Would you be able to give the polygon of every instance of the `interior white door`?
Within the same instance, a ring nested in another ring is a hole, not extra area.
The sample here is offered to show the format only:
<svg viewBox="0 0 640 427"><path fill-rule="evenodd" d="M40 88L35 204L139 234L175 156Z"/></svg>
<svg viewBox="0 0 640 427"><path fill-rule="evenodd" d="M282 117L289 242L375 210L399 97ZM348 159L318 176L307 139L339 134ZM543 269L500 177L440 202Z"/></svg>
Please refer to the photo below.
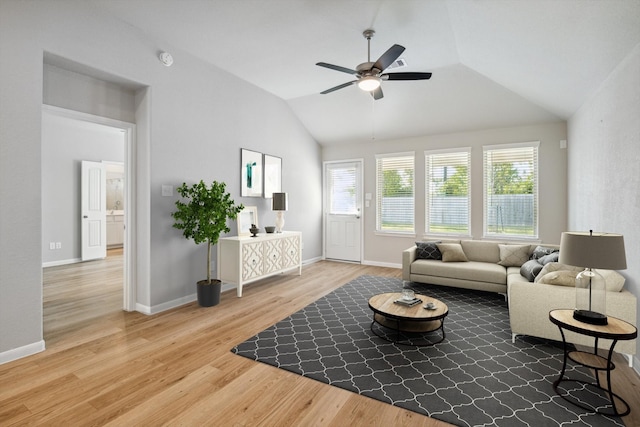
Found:
<svg viewBox="0 0 640 427"><path fill-rule="evenodd" d="M353 262L361 262L362 209L361 205L362 183L362 161L350 161L348 162L335 162L325 163L325 258Z"/></svg>
<svg viewBox="0 0 640 427"><path fill-rule="evenodd" d="M107 256L106 223L106 169L105 164L98 162L82 161L81 174L82 174L81 183L81 241L82 245L81 255L82 261L103 258Z"/></svg>

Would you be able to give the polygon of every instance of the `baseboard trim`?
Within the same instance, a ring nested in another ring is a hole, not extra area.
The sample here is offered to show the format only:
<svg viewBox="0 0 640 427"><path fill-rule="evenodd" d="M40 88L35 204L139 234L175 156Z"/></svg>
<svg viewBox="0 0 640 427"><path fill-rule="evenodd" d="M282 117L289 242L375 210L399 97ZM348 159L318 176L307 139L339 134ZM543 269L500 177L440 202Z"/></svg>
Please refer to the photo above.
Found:
<svg viewBox="0 0 640 427"><path fill-rule="evenodd" d="M136 311L147 315L151 315L163 312L192 302L197 300L196 293L160 304L152 306L144 305L136 302Z"/></svg>
<svg viewBox="0 0 640 427"><path fill-rule="evenodd" d="M392 268L400 269L402 268L402 264L393 263L389 263L373 261L364 260L362 263L364 265Z"/></svg>
<svg viewBox="0 0 640 427"><path fill-rule="evenodd" d="M45 350L45 341L41 339L40 341L20 347L16 348L0 353L0 364L8 363L12 361L26 357L31 355L36 354Z"/></svg>
<svg viewBox="0 0 640 427"><path fill-rule="evenodd" d="M305 260L302 261L302 265L309 265L320 261L324 258L320 257L314 257L316 258L312 258Z"/></svg>
<svg viewBox="0 0 640 427"><path fill-rule="evenodd" d="M82 261L81 258L74 258L72 259L60 260L56 261L44 262L42 265L43 268L50 267L65 265L78 263Z"/></svg>

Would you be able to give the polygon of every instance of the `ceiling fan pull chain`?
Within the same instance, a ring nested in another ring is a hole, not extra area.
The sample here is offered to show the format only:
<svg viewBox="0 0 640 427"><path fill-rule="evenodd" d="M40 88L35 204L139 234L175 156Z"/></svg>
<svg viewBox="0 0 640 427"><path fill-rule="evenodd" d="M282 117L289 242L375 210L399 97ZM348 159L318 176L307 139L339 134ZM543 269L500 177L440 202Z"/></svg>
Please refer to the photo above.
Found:
<svg viewBox="0 0 640 427"><path fill-rule="evenodd" d="M372 106L371 111L371 140L374 141L375 139L375 99L372 98L371 103Z"/></svg>

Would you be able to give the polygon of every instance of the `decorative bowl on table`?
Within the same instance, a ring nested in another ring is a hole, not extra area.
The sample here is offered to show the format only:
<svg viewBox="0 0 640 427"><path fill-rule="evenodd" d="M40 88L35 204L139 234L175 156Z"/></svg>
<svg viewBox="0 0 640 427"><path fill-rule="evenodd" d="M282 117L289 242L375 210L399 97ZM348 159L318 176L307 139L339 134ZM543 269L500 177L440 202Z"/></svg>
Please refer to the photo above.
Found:
<svg viewBox="0 0 640 427"><path fill-rule="evenodd" d="M275 231L275 226L265 226L265 229L266 233L274 233Z"/></svg>

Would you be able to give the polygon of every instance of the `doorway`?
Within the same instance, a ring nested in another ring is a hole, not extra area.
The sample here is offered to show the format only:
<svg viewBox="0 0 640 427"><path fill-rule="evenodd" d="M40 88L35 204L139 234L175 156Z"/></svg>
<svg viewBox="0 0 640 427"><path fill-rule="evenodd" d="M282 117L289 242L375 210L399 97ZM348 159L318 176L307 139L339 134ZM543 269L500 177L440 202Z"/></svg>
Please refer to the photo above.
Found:
<svg viewBox="0 0 640 427"><path fill-rule="evenodd" d="M135 140L135 128L134 124L45 105L43 109L43 242L44 249L43 261L47 260L50 230L62 232L61 245L69 254L56 264L43 263L43 266L70 264L81 260L81 216L79 207L80 199L80 161L86 154L73 153L73 144L64 144L73 138L75 131L81 139L85 134L95 137L95 144L91 150L98 160L122 160L123 179L122 224L124 231L122 237L122 279L122 308L127 311L135 310L135 293L133 275L135 248L133 241L134 225L131 219L135 218L135 205L134 200L135 177L133 159ZM108 155L95 152L102 142L112 140L119 138L121 142L121 158L104 158ZM59 188L46 181L46 169L56 167L55 174L75 174L71 185L62 180ZM56 156L51 155L52 148L44 145L56 140L55 132L62 133L62 141L56 149ZM61 200L59 209L63 211L55 215L55 206L58 200L51 201L52 196ZM65 243L65 232L71 235ZM52 218L57 218L57 223L51 224ZM66 204L77 204L70 208ZM64 153L65 149L72 152Z"/></svg>
<svg viewBox="0 0 640 427"><path fill-rule="evenodd" d="M348 160L350 161L324 162L324 181L324 254L326 259L362 263L362 226L363 222L362 201L362 160Z"/></svg>

